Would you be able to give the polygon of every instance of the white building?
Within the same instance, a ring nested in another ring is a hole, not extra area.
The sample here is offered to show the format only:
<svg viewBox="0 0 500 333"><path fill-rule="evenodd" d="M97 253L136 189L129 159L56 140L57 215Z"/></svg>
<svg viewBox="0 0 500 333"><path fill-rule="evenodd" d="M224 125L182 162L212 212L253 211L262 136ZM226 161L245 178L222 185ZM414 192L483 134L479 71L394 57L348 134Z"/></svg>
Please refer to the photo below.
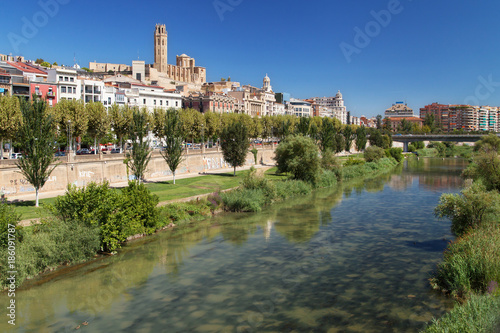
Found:
<svg viewBox="0 0 500 333"><path fill-rule="evenodd" d="M165 108L163 109L173 108L177 109L182 107L182 96L180 93L173 91L165 91L164 88L157 86L152 86L135 83L125 83L118 86L124 90L125 102L131 106L146 107L151 113L156 108Z"/></svg>
<svg viewBox="0 0 500 333"><path fill-rule="evenodd" d="M339 90L334 97L315 97L311 99L320 106L320 116L325 117L323 116L338 118L343 124L347 124L347 112L342 95Z"/></svg>
<svg viewBox="0 0 500 333"><path fill-rule="evenodd" d="M498 124L499 112L499 107L481 106L478 111L478 119L479 117L478 126L478 130L483 131L493 131L498 132L500 128Z"/></svg>
<svg viewBox="0 0 500 333"><path fill-rule="evenodd" d="M291 98L290 100L290 104L293 108L293 115L297 116L298 117L309 117L313 116L311 103L302 100Z"/></svg>
<svg viewBox="0 0 500 333"><path fill-rule="evenodd" d="M81 82L81 94L82 94L81 98L85 104L91 102L103 102L104 82L102 81L90 80L83 79Z"/></svg>
<svg viewBox="0 0 500 333"><path fill-rule="evenodd" d="M64 99L73 100L77 100L81 98L81 83L78 79L78 75L76 69L62 68L58 68L54 69L48 69L47 72L48 76L47 81L56 83L58 87L57 98L58 102Z"/></svg>

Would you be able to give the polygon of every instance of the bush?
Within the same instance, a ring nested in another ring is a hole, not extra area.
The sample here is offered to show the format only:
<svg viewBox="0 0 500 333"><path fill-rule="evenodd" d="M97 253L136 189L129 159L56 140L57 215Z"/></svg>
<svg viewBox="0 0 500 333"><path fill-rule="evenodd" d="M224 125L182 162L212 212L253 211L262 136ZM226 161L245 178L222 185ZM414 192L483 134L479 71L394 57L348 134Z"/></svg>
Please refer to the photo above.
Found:
<svg viewBox="0 0 500 333"><path fill-rule="evenodd" d="M470 229L491 223L498 223L500 216L500 194L496 191L486 191L486 188L480 183L474 182L471 187L465 189L459 194L445 194L441 195L439 204L435 209L435 214L441 218L446 217L451 219L452 223L451 230L455 235L460 236L467 232Z"/></svg>
<svg viewBox="0 0 500 333"><path fill-rule="evenodd" d="M49 269L53 269L63 264L76 263L92 258L100 247L99 227L85 225L76 221L65 221L55 218L50 220L45 220L41 225L37 225L25 232L22 242L18 242L16 248L16 268L17 272L16 281L16 285L20 285L25 279L33 277ZM8 270L6 250L2 249L0 256L0 276L4 277L2 283L4 286L8 283L5 279Z"/></svg>
<svg viewBox="0 0 500 333"><path fill-rule="evenodd" d="M320 168L319 148L311 138L298 135L294 136L290 136L284 141L280 143L276 149L275 156L279 173L290 173L293 179L302 180L313 183L315 183L319 174Z"/></svg>
<svg viewBox="0 0 500 333"><path fill-rule="evenodd" d="M500 282L500 229L497 227L489 226L474 230L453 242L449 244L444 256L444 260L438 267L437 273L431 281L434 288L447 291L457 296L466 296L473 292L478 293L486 292L488 288L493 282L497 284Z"/></svg>
<svg viewBox="0 0 500 333"><path fill-rule="evenodd" d="M402 149L400 148L389 148L385 150L385 152L386 156L390 158L392 157L393 158L399 163L400 162L404 159L404 157L402 153Z"/></svg>
<svg viewBox="0 0 500 333"><path fill-rule="evenodd" d="M384 157L385 157L385 154L384 149L381 148L376 146L371 146L367 148L366 149L364 155L366 162L375 162L379 160Z"/></svg>
<svg viewBox="0 0 500 333"><path fill-rule="evenodd" d="M159 202L159 199L157 195L152 193L146 188L144 184L138 184L135 182L129 182L129 186L122 189L122 208L127 214L130 225L125 232L126 237L138 234L151 234L160 227L159 222L159 216L157 206Z"/></svg>
<svg viewBox="0 0 500 333"><path fill-rule="evenodd" d="M442 157L446 156L446 152L447 148L445 144L441 142L430 142L427 147L428 148L433 148L437 150L437 156Z"/></svg>
<svg viewBox="0 0 500 333"><path fill-rule="evenodd" d="M9 239L9 230L8 230L10 226L14 226L15 230L14 237L15 235L15 241L18 242L22 240L23 234L23 228L18 225L20 219L20 215L16 214L14 208L3 202L0 202L0 249L7 248Z"/></svg>
<svg viewBox="0 0 500 333"><path fill-rule="evenodd" d="M266 203L266 197L262 191L257 189L238 189L233 191L222 193L221 197L225 205L227 210L235 212L259 212Z"/></svg>
<svg viewBox="0 0 500 333"><path fill-rule="evenodd" d="M492 295L481 296L473 295L464 305L457 305L447 314L438 320L433 320L433 323L424 330L425 333L460 332L480 332L491 333L498 332L500 328L500 297Z"/></svg>
<svg viewBox="0 0 500 333"><path fill-rule="evenodd" d="M349 156L347 161L344 162L344 167L352 166L357 165L361 165L366 163L366 161L360 159L356 159L351 156Z"/></svg>

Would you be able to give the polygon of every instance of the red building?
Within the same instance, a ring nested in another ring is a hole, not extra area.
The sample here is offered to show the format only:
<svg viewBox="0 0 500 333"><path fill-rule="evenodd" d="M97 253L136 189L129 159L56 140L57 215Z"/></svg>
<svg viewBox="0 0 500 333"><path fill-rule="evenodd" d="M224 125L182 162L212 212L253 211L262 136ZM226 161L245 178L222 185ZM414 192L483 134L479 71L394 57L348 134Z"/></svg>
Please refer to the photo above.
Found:
<svg viewBox="0 0 500 333"><path fill-rule="evenodd" d="M41 82L30 82L30 98L34 93L39 97L47 100L47 104L51 107L55 106L57 102L57 84L53 83Z"/></svg>

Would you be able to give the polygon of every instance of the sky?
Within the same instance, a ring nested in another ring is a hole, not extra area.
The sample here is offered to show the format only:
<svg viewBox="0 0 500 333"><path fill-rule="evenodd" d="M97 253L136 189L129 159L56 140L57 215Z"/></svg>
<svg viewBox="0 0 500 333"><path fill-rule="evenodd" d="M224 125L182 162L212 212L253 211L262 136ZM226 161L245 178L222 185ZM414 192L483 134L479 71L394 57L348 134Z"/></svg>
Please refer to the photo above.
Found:
<svg viewBox="0 0 500 333"><path fill-rule="evenodd" d="M498 25L499 1L405 0L300 1L242 0L126 1L37 0L33 1L3 1L0 16L0 54L23 55L27 60L41 58L52 63L73 65L75 59L80 66L87 67L90 61L130 64L136 58L153 64L153 36L156 22L165 24L168 32L168 63L175 64L175 56L185 53L196 59L196 65L206 67L208 81L219 81L222 77L261 88L264 75L269 74L274 92L288 92L295 98L334 96L340 89L348 111L354 116L375 116L399 101L405 102L418 114L418 109L430 103L487 105L500 106L500 30Z"/></svg>

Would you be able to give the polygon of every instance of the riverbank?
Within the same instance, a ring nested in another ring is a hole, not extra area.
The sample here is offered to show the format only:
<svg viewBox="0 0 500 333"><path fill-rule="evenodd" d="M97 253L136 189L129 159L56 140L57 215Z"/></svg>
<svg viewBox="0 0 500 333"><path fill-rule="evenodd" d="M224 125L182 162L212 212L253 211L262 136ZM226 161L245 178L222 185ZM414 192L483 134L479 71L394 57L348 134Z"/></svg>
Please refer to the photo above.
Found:
<svg viewBox="0 0 500 333"><path fill-rule="evenodd" d="M22 240L18 245L18 268L20 272L15 284L20 285L25 279L29 279L48 270L54 270L62 264L80 263L93 257L99 248L99 243L95 241L103 237L92 223L83 226L78 220L71 223L60 223L58 219L50 219L49 223L44 224L42 228L35 228L24 233L22 228L17 231ZM141 230L140 226L133 227L130 231L115 239L118 241L124 240L128 237L139 234L150 234L155 231L175 226L178 228L182 225L191 229L194 222L207 218L224 208L224 204L218 192L206 198L192 202L168 204L158 208L159 219L152 224L148 222L144 225L146 232L136 232L132 230ZM368 178L390 170L387 166L388 160L383 158L383 162L366 163L364 177ZM106 211L101 208L94 213L84 215L91 220L107 218L101 213ZM88 203L85 210L109 201L103 197L94 203ZM2 265L2 282L5 286L6 269L6 265ZM276 181L282 177L267 174L266 176ZM106 233L111 232L112 237L116 237L115 231L106 228ZM384 167L369 167L377 163L383 163ZM151 207L151 199L145 198L144 202ZM284 199L294 194L290 192L281 198ZM346 169L362 167L357 165L344 168ZM70 202L66 202L66 207L73 206ZM397 164L394 160L390 165L394 166ZM38 249L34 254L31 249ZM112 199L109 203L114 206ZM74 237L75 233L80 237ZM73 251L67 251L70 247ZM109 217L114 217L108 213ZM100 229L104 226L100 224ZM115 240L111 240L115 245Z"/></svg>

